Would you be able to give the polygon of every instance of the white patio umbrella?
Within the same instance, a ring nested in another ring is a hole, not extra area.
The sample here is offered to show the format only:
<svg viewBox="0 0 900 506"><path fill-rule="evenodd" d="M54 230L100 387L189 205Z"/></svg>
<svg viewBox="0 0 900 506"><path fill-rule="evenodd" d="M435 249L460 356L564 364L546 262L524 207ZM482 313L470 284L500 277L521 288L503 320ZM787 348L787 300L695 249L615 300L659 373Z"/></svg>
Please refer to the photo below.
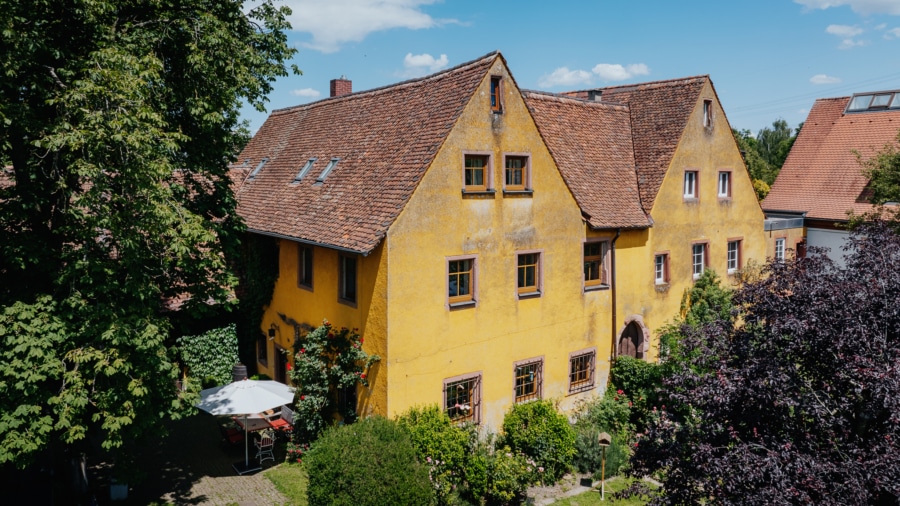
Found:
<svg viewBox="0 0 900 506"><path fill-rule="evenodd" d="M245 419L244 427L245 433L245 458L244 467L240 469L235 465L236 470L240 475L255 469L249 469L249 452L247 440L247 430L246 415L258 413L284 405L292 403L294 398L293 388L279 382L268 380L256 380L244 379L235 382L201 391L201 401L195 406L214 415L243 415Z"/></svg>

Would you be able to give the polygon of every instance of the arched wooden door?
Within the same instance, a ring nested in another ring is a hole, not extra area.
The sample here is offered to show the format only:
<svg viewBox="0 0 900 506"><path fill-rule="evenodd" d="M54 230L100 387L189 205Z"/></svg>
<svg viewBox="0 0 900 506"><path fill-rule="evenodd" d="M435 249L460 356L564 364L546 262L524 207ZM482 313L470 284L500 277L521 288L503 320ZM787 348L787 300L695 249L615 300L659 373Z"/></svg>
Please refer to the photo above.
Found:
<svg viewBox="0 0 900 506"><path fill-rule="evenodd" d="M623 331L619 340L618 351L618 356L628 356L643 359L644 342L644 334L640 326L636 321L631 321Z"/></svg>

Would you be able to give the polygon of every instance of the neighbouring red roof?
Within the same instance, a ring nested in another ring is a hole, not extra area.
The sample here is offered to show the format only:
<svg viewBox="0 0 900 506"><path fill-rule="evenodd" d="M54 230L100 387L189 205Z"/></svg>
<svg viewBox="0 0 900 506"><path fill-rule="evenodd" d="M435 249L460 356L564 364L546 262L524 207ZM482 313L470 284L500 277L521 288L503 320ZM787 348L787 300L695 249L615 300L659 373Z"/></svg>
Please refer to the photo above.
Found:
<svg viewBox="0 0 900 506"><path fill-rule="evenodd" d="M237 186L238 211L251 231L317 243L367 254L377 246L410 197L458 118L495 60L502 57L497 52L434 75L381 88L323 100L310 104L274 111L239 156L235 170L248 159L245 169L254 169L264 157L269 159L262 170L252 178L234 170L231 175L244 178ZM316 184L316 179L331 159L341 159L322 184ZM318 159L308 174L299 182L292 181L310 157Z"/></svg>
<svg viewBox="0 0 900 506"><path fill-rule="evenodd" d="M565 181L588 220L589 225L594 228L647 228L651 223L641 206L636 175L628 107L530 91L524 91L523 95L541 134Z"/></svg>
<svg viewBox="0 0 900 506"><path fill-rule="evenodd" d="M866 188L868 181L857 158L856 152L866 159L896 140L900 126L900 110L878 110L845 114L844 111L851 97L841 97L816 100L770 192L762 203L763 210L807 212L806 217L813 219L846 220L848 210L861 215L873 208L868 202Z"/></svg>
<svg viewBox="0 0 900 506"><path fill-rule="evenodd" d="M651 210L680 140L704 86L709 80L708 76L698 76L572 92L567 94L586 99L591 92L599 92L603 102L624 104L628 106L631 116L631 125L634 141L634 154L642 204L647 211Z"/></svg>

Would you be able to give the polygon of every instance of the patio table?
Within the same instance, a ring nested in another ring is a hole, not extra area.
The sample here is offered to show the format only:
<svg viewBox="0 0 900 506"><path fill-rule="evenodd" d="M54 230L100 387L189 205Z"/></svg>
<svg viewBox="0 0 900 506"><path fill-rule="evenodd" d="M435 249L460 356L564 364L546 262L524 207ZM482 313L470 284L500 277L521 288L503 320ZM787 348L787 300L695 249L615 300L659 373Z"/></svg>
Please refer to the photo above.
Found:
<svg viewBox="0 0 900 506"><path fill-rule="evenodd" d="M271 423L261 414L252 414L245 417L232 417L236 424L244 430L251 432L272 428Z"/></svg>

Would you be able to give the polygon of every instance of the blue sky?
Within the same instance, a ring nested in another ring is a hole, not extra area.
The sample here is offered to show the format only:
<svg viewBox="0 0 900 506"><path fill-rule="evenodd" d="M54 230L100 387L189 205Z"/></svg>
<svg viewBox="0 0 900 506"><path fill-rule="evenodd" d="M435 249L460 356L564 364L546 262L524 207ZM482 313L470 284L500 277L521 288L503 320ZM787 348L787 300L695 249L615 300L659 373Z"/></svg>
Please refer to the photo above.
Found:
<svg viewBox="0 0 900 506"><path fill-rule="evenodd" d="M294 60L304 74L279 79L269 97L268 111L327 98L330 80L342 76L352 80L355 92L437 72L497 50L503 54L520 88L553 92L710 74L731 126L756 132L781 117L794 127L804 120L815 98L847 96L856 92L900 89L900 0L629 0L559 0L542 2L493 0L281 0L293 9L289 42L300 50ZM254 134L268 116L246 107L242 113Z"/></svg>

